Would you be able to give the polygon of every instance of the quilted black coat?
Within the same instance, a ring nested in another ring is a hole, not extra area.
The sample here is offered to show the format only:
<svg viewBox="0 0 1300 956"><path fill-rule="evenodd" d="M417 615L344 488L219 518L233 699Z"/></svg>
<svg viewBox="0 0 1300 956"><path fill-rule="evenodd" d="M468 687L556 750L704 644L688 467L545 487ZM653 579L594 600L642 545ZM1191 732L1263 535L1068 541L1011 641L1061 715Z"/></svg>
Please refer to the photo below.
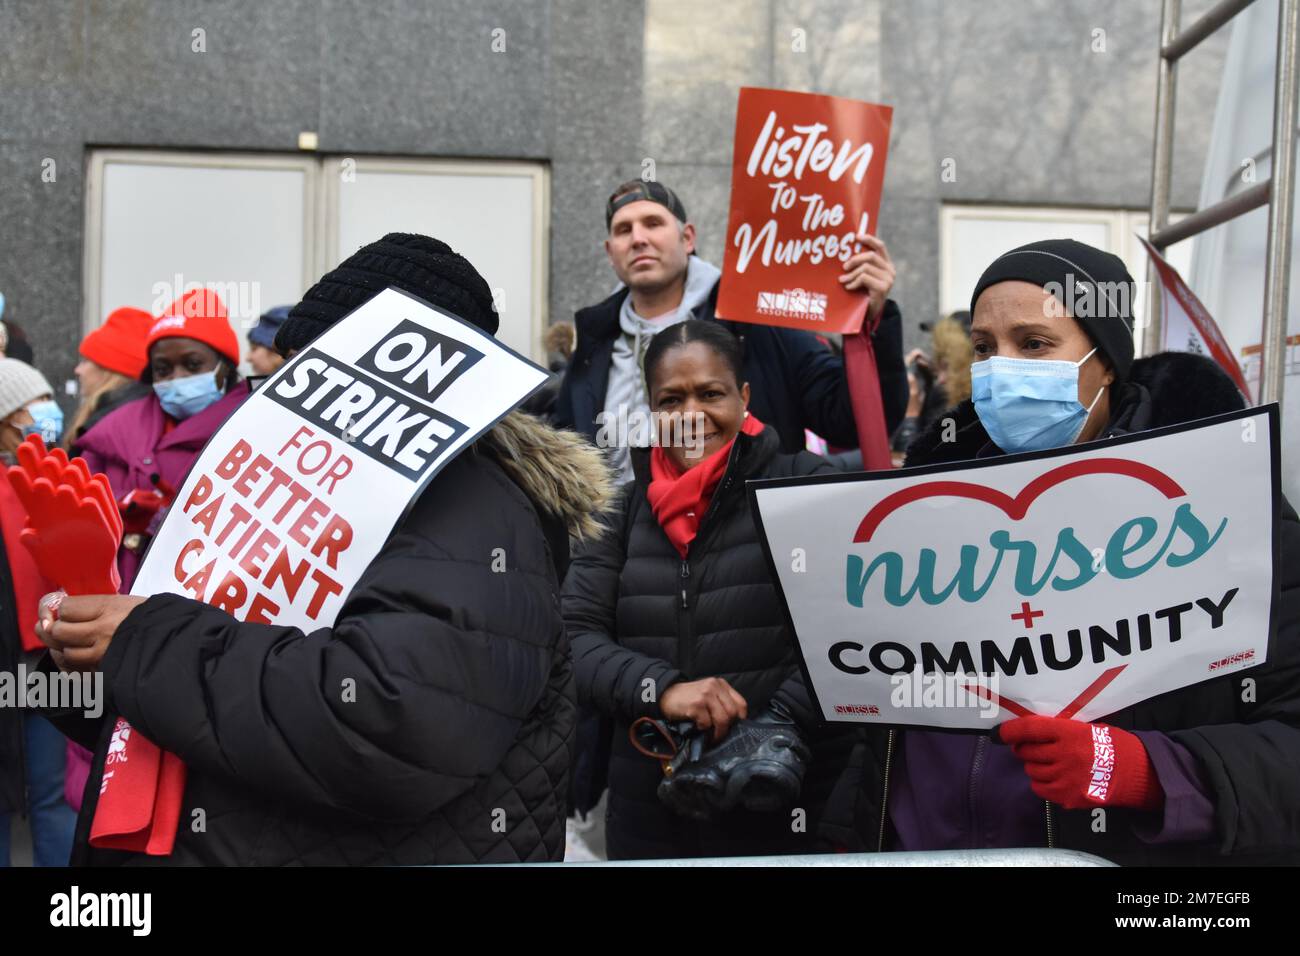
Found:
<svg viewBox="0 0 1300 956"><path fill-rule="evenodd" d="M242 623L218 609L178 596L154 596L133 611L118 630L101 665L111 709L126 717L136 731L184 759L189 773L175 850L168 858L90 848L87 841L113 722L64 718L56 722L95 751L72 862L93 865L204 864L422 864L561 860L564 852L567 789L576 712L571 660L559 608L558 583L568 560L568 533L601 498L605 477L598 453L537 423L529 442L509 447L530 461L505 461L475 445L437 476L359 580L332 627L308 633L292 628Z"/></svg>
<svg viewBox="0 0 1300 956"><path fill-rule="evenodd" d="M1295 509L1283 498L1279 517L1280 561L1275 568L1279 592L1274 608L1277 626L1265 664L1166 693L1098 720L1128 730L1161 730L1190 751L1200 767L1215 808L1215 834L1208 843L1150 845L1136 836L1137 811L1112 808L1107 827L1097 828L1092 811L1045 807L1045 839L1050 833L1052 847L1082 850L1125 865L1295 864L1300 861L1300 528ZM1192 354L1165 352L1135 362L1104 436L1128 434L1241 409L1244 401L1227 375L1208 359ZM866 727L844 778L853 785L836 788L837 798L821 817L822 832L850 849L889 849L893 835L887 824L889 769L901 732ZM969 401L949 411L956 424L955 441L944 441L942 420L917 438L908 451L907 465L969 460L984 451L990 442ZM818 718L800 680L783 686L781 700L801 722L815 724ZM1244 693L1248 680L1255 693Z"/></svg>
<svg viewBox="0 0 1300 956"><path fill-rule="evenodd" d="M638 479L625 485L610 521L613 530L576 553L564 590L564 615L572 642L580 700L613 720L606 835L610 858L652 858L812 852L818 802L825 800L818 781L828 786L838 780L852 744L838 727L830 740L814 735L814 759L802 801L810 823L803 835L792 832L790 814L731 814L703 826L674 815L657 800L656 788L663 775L657 762L631 748L628 727L637 716L661 717L656 700L673 683L721 676L745 697L751 716L762 710L780 686L797 672L797 653L761 545L745 489L746 480L834 472L824 460L808 453L778 454L779 434L770 426L757 436L738 434L726 471L684 561L660 526L646 500L649 452L633 450L633 465ZM646 695L647 681L653 682L654 695Z"/></svg>

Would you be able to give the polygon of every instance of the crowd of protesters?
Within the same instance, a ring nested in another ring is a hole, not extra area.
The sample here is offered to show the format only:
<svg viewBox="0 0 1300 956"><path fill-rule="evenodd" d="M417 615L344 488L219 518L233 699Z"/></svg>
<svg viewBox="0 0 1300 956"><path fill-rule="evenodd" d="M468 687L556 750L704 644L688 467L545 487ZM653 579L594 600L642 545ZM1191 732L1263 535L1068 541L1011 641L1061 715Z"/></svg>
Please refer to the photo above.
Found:
<svg viewBox="0 0 1300 956"><path fill-rule="evenodd" d="M0 710L0 862L6 862L13 816L29 816L38 865L523 862L564 859L567 817L588 815L605 793L607 853L615 859L1055 846L1084 850L1124 863L1300 860L1300 522L1283 501L1276 644L1252 674L1260 690L1248 704L1225 675L1099 719L1116 751L1112 822L1098 831L1085 785L1093 725L1059 718L1021 717L983 734L826 724L813 706L744 486L748 480L862 469L867 442L891 445L902 468L1052 449L1189 421L1244 407L1240 392L1211 360L1170 352L1135 360L1129 303L1102 317L1076 318L1052 302L1069 273L1106 287L1133 281L1118 258L1067 239L1030 244L993 259L965 311L922 325L931 347L903 357L903 313L890 296L896 273L885 242L864 235L839 280L866 300L862 331L839 342L792 329L716 317L720 270L697 255L695 228L680 197L665 185L637 180L619 185L605 205L605 248L619 291L547 332L551 381L439 473L358 580L333 625L312 631L246 622L179 595L127 596L143 555L204 444L261 382L326 329L390 285L416 295L492 335L498 327L490 289L471 264L437 239L393 233L361 249L311 287L297 304L267 311L242 348L219 297L199 289L157 314L123 306L81 342L80 403L67 425L20 329L5 321L0 369L0 456L35 432L107 476L122 515L121 594L65 597L56 620L37 605L57 584L43 579L17 538L26 518L7 481L0 480L0 668L99 670L111 690L115 715ZM188 767L181 818L203 807L205 830L180 829L170 854L154 856L131 844L91 845L90 835L116 715ZM331 690L344 677L358 683L357 703L341 705ZM505 575L491 565L495 547L510 556Z"/></svg>

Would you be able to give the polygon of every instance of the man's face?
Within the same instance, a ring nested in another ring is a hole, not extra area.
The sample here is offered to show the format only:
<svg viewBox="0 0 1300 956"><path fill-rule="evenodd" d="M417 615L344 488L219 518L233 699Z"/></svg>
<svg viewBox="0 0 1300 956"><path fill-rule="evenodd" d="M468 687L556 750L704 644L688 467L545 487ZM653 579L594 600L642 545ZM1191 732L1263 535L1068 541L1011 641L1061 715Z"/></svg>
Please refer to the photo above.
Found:
<svg viewBox="0 0 1300 956"><path fill-rule="evenodd" d="M605 248L617 277L632 290L643 292L653 292L667 287L680 280L687 268L688 256L695 250L695 231L691 224L682 225L666 207L656 202L644 200L628 204L614 214Z"/></svg>

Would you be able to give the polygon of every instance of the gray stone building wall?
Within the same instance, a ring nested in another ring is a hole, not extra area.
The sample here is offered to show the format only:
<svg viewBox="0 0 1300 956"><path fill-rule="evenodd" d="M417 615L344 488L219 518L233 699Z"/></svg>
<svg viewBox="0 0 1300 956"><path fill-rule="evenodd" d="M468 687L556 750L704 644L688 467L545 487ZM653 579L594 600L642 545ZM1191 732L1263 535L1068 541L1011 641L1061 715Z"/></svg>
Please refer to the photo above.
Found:
<svg viewBox="0 0 1300 956"><path fill-rule="evenodd" d="M753 85L829 93L888 104L895 108L879 226L899 270L895 293L904 310L908 345L920 343L916 322L932 318L939 308L940 206L956 202L1143 209L1149 205L1160 3L1114 0L716 0L704 6L687 0L647 0L644 140L648 156L657 157L660 177L680 191L700 230L702 255L721 261L729 190L736 86ZM1227 40L1224 30L1196 50L1180 67L1173 206L1195 209ZM1208 0L1188 1L1181 22L1188 25L1213 4ZM951 158L956 180L946 183L941 176L944 161Z"/></svg>
<svg viewBox="0 0 1300 956"><path fill-rule="evenodd" d="M752 84L810 90L890 103L896 110L880 226L900 269L897 291L911 330L938 307L939 206L946 201L1143 207L1148 199L1159 4L1151 0L986 0L609 0L0 0L0 251L0 289L8 298L7 316L28 328L42 368L55 383L70 377L80 333L86 154L96 146L293 152L301 130L318 132L320 153L546 160L551 169L550 318L563 318L609 291L614 281L603 256L603 201L613 185L655 162L657 176L680 190L701 232L703 254L718 262L725 225L736 88ZM1175 203L1194 206L1225 41L1222 35L1188 61L1181 80ZM178 220L194 228L221 210L177 210ZM507 52L491 52L492 30L506 30ZM191 30L206 31L206 53L191 51ZM956 160L956 182L939 178L944 158ZM1106 52L1093 52L1095 29L1106 30ZM55 161L55 182L41 180L46 159ZM1188 1L1185 23L1209 4ZM805 49L791 48L795 29L804 31Z"/></svg>

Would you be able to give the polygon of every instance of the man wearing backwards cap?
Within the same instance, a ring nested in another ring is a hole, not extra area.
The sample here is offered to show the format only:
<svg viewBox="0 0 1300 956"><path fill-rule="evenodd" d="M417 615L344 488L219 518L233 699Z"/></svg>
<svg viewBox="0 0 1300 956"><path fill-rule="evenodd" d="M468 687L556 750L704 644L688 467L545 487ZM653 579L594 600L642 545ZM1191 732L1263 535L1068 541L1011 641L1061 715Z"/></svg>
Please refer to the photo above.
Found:
<svg viewBox="0 0 1300 956"><path fill-rule="evenodd" d="M1280 597L1273 613L1280 623L1265 664L1245 672L1256 692L1243 696L1243 673L1232 673L1157 697L1090 723L1035 715L1006 721L992 735L929 731L867 732L867 746L860 749L862 779L878 781L892 772L890 792L873 785L858 790L856 805L827 809L827 819L869 821L859 836L866 848L913 850L1045 846L1086 851L1119 863L1298 862L1300 856L1300 690L1300 522L1285 500L1281 510ZM1072 240L1049 240L1022 246L996 259L980 277L972 297L973 398L952 410L956 435L937 422L908 449L907 467L1067 446L1193 420L1245 407L1240 392L1215 362L1196 354L1167 352L1135 360L1132 338L1132 280L1119 258ZM1101 798L1088 789L1098 740L1114 762ZM806 698L786 702L800 723L818 719Z"/></svg>
<svg viewBox="0 0 1300 956"><path fill-rule="evenodd" d="M43 639L77 668L101 670L120 714L140 733L183 760L188 770L175 846L166 858L87 846L112 721L98 730L72 718L62 726L96 747L96 762L81 815L73 862L95 864L416 864L561 860L565 849L565 813L575 706L571 659L556 596L567 562L569 535L592 534L610 492L601 456L580 438L514 412L453 460L429 484L353 588L333 625L312 631L240 622L222 610L179 596L66 598ZM412 293L493 335L498 323L487 283L462 256L429 237L393 234L362 248L312 287L280 327L276 346L285 353L302 349L324 330L390 285ZM195 833L189 824L198 807L206 813L207 830ZM492 561L497 547L506 558L505 574Z"/></svg>
<svg viewBox="0 0 1300 956"><path fill-rule="evenodd" d="M695 231L677 194L661 183L635 180L622 184L606 202L606 253L622 287L605 301L576 312L577 346L557 399L555 422L608 445L621 481L632 477L628 446L618 443L618 420L645 421L649 410L640 363L655 332L690 318L713 319L721 271L695 255ZM807 428L837 446L856 447L859 441L843 362L809 332L773 326L723 322L743 343L745 378L752 388L751 410L779 433L785 453L803 449ZM883 242L873 236L858 237L867 250L851 258L840 280L847 288L870 294L869 319L881 319L873 337L888 435L902 418L909 392L902 359L901 316L895 303L887 298L895 272ZM648 437L630 435L631 444L648 443Z"/></svg>

